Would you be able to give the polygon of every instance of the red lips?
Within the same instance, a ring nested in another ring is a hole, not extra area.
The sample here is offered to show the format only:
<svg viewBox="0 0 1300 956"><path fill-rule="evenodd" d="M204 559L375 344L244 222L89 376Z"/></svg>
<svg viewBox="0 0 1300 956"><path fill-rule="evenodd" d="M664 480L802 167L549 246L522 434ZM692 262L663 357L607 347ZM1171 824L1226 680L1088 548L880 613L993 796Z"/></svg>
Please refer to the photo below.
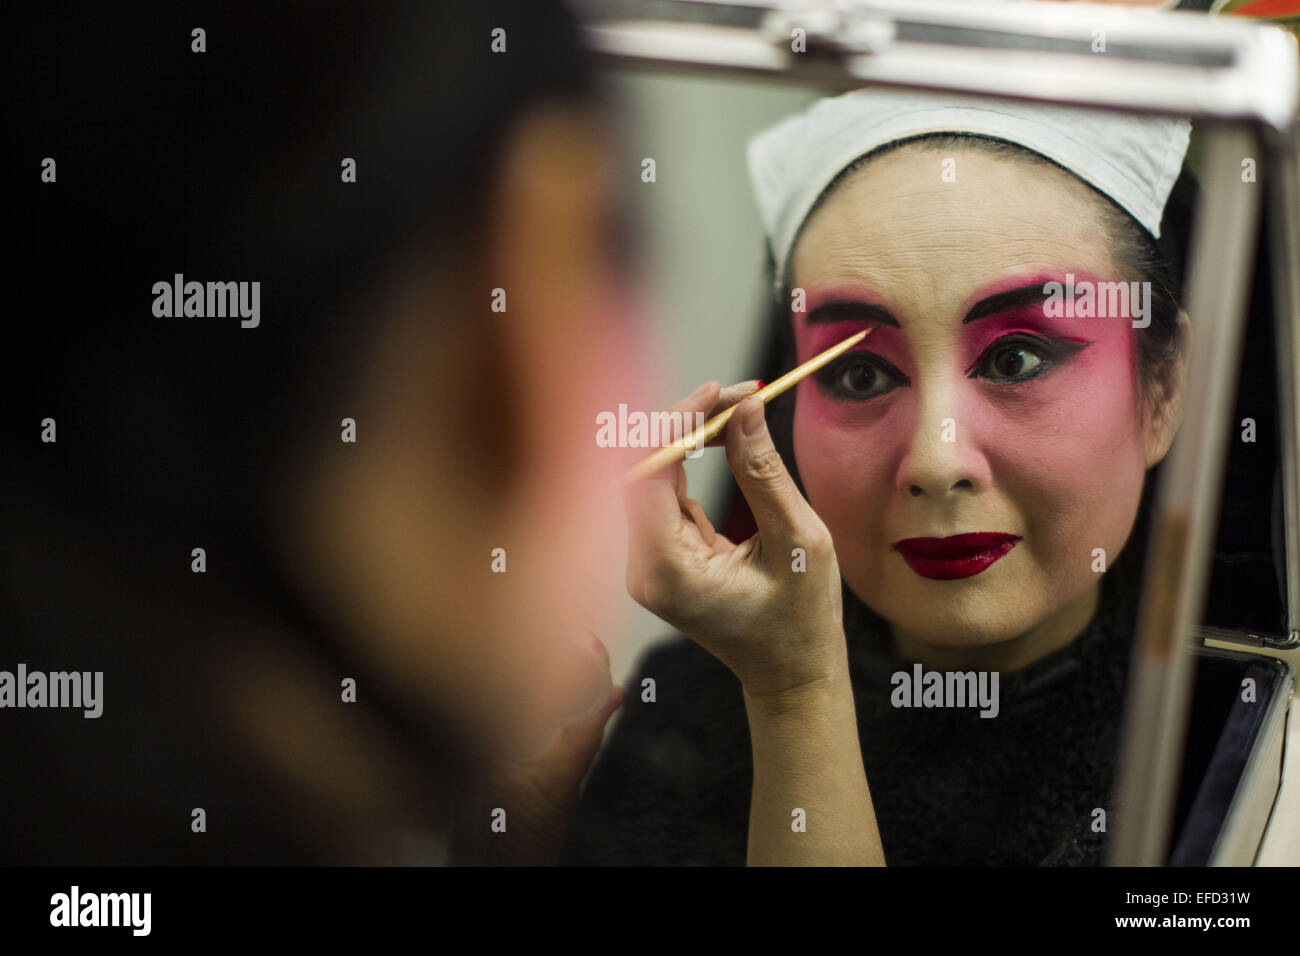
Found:
<svg viewBox="0 0 1300 956"><path fill-rule="evenodd" d="M941 538L910 538L897 541L894 546L913 570L927 578L946 580L968 577L980 573L1012 549L1021 536L999 533L986 532L962 534Z"/></svg>

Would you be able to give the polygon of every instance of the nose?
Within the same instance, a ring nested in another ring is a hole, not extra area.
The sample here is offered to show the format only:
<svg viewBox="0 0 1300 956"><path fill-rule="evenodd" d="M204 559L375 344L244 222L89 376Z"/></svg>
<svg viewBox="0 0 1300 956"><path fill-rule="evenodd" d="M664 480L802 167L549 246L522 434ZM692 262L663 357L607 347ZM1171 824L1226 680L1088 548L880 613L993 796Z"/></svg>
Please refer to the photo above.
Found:
<svg viewBox="0 0 1300 956"><path fill-rule="evenodd" d="M916 498L925 495L941 499L961 493L974 493L987 486L989 479L989 464L980 449L973 421L959 412L957 401L937 398L918 402L916 417L910 432L910 442L899 465L896 486L905 497Z"/></svg>

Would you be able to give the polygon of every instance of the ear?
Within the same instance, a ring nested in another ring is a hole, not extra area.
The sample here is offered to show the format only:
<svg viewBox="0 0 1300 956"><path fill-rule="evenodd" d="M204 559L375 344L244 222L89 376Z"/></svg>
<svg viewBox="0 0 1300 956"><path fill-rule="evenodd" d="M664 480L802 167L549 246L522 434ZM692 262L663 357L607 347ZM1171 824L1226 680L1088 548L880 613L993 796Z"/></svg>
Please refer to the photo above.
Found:
<svg viewBox="0 0 1300 956"><path fill-rule="evenodd" d="M1178 317L1179 331L1183 345L1175 359L1161 370L1151 394L1146 400L1145 430L1146 464L1147 469L1155 466L1166 456L1181 425L1186 382L1187 358L1193 346L1193 331L1188 314L1181 310Z"/></svg>

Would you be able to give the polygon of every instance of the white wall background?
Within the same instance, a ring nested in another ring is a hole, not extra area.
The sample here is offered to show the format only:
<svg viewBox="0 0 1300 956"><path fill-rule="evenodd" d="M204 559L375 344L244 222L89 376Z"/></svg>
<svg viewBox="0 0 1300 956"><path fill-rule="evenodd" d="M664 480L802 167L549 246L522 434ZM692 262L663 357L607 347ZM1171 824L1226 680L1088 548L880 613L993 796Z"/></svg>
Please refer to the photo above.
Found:
<svg viewBox="0 0 1300 956"><path fill-rule="evenodd" d="M763 231L749 183L744 153L747 140L760 129L802 109L818 97L812 90L767 83L680 77L608 69L603 75L619 99L618 115L630 180L636 184L633 197L645 241L649 364L652 379L667 388L661 404L670 404L712 378L726 385L754 377L763 341ZM647 646L672 634L672 628L626 597L623 566L610 570L609 586L625 597L621 633L601 635L610 650L613 679L622 684ZM701 458L685 463L692 493L716 519L727 468L722 449L708 449ZM657 182L641 183L641 159L655 159Z"/></svg>

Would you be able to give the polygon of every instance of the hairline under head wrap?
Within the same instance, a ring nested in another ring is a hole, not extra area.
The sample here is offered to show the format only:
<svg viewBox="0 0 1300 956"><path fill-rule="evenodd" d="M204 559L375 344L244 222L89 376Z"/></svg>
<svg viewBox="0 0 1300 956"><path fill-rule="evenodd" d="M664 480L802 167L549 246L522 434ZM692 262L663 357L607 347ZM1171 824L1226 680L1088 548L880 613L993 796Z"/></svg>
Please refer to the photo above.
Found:
<svg viewBox="0 0 1300 956"><path fill-rule="evenodd" d="M746 156L752 185L775 264L774 282L778 291L785 283L794 242L816 201L841 172L862 157L886 145L934 134L959 133L1006 141L1037 153L1066 169L1118 204L1155 238L1159 238L1163 209L1180 171L1189 142L1190 124L1185 120L1131 116L1103 111L961 96L868 89L821 100L757 134L749 142Z"/></svg>

